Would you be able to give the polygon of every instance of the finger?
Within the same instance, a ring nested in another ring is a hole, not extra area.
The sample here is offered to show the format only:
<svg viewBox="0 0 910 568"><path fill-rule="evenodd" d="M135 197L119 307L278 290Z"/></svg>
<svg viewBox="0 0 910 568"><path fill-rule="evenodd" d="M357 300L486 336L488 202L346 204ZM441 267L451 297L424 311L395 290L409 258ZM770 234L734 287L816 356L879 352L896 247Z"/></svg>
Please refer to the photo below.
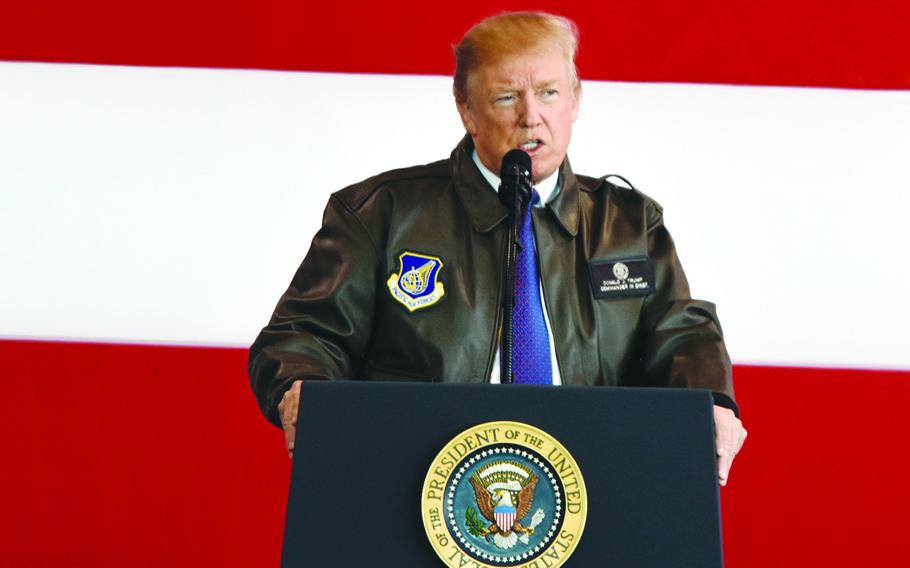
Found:
<svg viewBox="0 0 910 568"><path fill-rule="evenodd" d="M297 401L293 400L288 406L287 410L284 414L283 423L285 423L291 427L296 427L297 423Z"/></svg>
<svg viewBox="0 0 910 568"><path fill-rule="evenodd" d="M285 392L279 405L279 412L282 414L282 423L289 422L296 426L302 381L299 380L294 382L289 390Z"/></svg>
<svg viewBox="0 0 910 568"><path fill-rule="evenodd" d="M295 442L296 427L289 425L285 427L285 434L286 446L288 453L289 458L293 458L293 453Z"/></svg>
<svg viewBox="0 0 910 568"><path fill-rule="evenodd" d="M727 482L734 457L734 452L727 446L718 444L717 451L718 478L722 486Z"/></svg>
<svg viewBox="0 0 910 568"><path fill-rule="evenodd" d="M729 482L730 475L731 469L729 466L726 471L722 473L724 474L719 473L718 478L719 485L722 487L726 486Z"/></svg>
<svg viewBox="0 0 910 568"><path fill-rule="evenodd" d="M296 426L297 422L299 399L299 383L295 383L294 387L287 391L284 395L278 406L279 414L281 418L282 427L286 427L287 425Z"/></svg>
<svg viewBox="0 0 910 568"><path fill-rule="evenodd" d="M289 458L293 458L293 453L295 442L296 430L298 415L298 407L302 382L303 381L299 380L293 383L290 389L285 392L278 406L279 414L281 418L281 424L285 434L285 440Z"/></svg>

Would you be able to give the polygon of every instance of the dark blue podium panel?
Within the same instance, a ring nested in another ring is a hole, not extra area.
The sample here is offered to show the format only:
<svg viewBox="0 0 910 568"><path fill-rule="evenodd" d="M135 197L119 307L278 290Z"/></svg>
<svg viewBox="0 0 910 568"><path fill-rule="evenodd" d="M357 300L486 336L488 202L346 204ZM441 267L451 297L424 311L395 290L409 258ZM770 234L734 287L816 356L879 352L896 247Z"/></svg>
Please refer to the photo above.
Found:
<svg viewBox="0 0 910 568"><path fill-rule="evenodd" d="M714 445L712 399L709 392L694 390L404 383L306 381L302 387L298 431L289 496L282 561L284 567L402 566L431 568L444 565L434 551L424 531L421 516L421 489L432 459L454 437L471 426L490 421L517 421L537 427L559 440L576 460L587 486L588 514L583 534L565 566L598 567L710 568L723 566Z"/></svg>

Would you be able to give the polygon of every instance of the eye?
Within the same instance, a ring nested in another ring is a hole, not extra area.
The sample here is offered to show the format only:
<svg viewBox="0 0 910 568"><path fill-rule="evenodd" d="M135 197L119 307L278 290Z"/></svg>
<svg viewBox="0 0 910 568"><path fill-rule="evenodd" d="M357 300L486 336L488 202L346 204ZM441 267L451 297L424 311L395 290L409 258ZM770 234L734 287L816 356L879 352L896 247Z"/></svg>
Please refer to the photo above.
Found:
<svg viewBox="0 0 910 568"><path fill-rule="evenodd" d="M554 88L549 88L551 89L546 89L541 92L541 96L544 100L549 99L555 98L558 94L558 90Z"/></svg>
<svg viewBox="0 0 910 568"><path fill-rule="evenodd" d="M493 101L495 106L507 106L512 104L516 100L516 96L512 93L503 93L494 97Z"/></svg>

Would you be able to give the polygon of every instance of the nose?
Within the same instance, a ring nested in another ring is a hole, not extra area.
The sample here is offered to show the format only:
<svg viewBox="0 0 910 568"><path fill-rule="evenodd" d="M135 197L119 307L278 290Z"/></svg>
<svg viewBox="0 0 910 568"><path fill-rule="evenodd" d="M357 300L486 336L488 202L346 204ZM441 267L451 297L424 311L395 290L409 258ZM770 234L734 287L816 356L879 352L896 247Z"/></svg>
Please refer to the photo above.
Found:
<svg viewBox="0 0 910 568"><path fill-rule="evenodd" d="M541 121L540 106L540 102L533 96L526 96L523 99L519 112L519 124L521 128L532 129L540 125Z"/></svg>

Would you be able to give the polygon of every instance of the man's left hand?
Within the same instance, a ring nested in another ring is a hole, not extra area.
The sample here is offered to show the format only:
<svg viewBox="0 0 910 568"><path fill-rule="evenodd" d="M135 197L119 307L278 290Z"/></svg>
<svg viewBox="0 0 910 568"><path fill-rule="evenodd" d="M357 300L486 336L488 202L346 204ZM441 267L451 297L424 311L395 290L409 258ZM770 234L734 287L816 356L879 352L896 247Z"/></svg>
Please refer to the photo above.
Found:
<svg viewBox="0 0 910 568"><path fill-rule="evenodd" d="M729 472L735 457L742 447L747 436L747 432L740 421L731 409L715 405L714 410L718 472L719 485L725 486L729 478Z"/></svg>

